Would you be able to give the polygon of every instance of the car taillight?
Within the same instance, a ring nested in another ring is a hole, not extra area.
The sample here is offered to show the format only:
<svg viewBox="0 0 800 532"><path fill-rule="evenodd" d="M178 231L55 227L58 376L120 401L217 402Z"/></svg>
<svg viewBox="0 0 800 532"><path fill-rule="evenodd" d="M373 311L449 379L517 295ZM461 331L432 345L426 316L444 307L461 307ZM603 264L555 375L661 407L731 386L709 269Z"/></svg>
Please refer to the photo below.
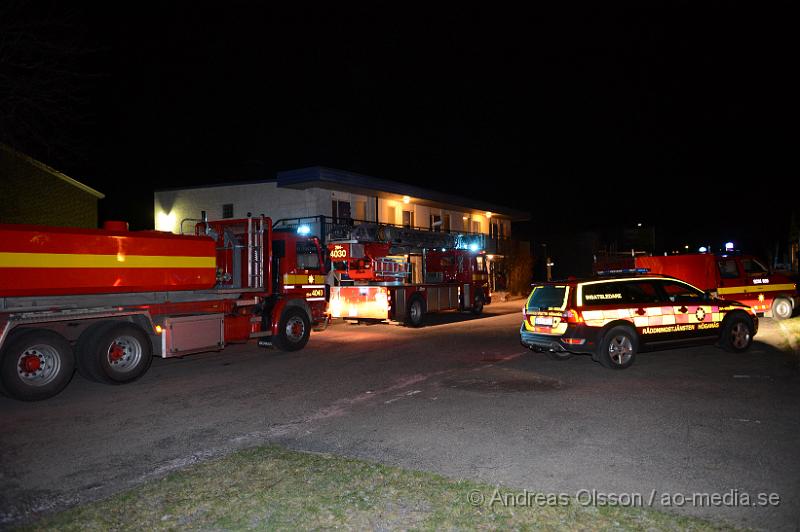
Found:
<svg viewBox="0 0 800 532"><path fill-rule="evenodd" d="M584 321L579 311L573 310L567 310L562 314L562 318L568 323L572 323L577 324L583 323Z"/></svg>

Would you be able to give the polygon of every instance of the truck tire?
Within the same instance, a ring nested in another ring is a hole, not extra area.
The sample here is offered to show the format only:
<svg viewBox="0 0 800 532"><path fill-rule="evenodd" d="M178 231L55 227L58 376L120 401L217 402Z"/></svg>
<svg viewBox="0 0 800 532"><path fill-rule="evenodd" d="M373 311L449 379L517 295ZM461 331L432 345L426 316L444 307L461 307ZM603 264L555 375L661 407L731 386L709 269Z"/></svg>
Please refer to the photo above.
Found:
<svg viewBox="0 0 800 532"><path fill-rule="evenodd" d="M310 321L304 309L297 307L288 307L283 312L279 321L277 334L272 339L272 345L283 351L297 351L302 349L307 343L309 339L311 327Z"/></svg>
<svg viewBox="0 0 800 532"><path fill-rule="evenodd" d="M482 292L478 292L475 296L471 309L471 313L477 316L481 315L484 307L485 301L484 297Z"/></svg>
<svg viewBox="0 0 800 532"><path fill-rule="evenodd" d="M424 299L420 295L411 296L408 306L408 308L405 320L405 324L408 326L417 328L423 326L426 308Z"/></svg>
<svg viewBox="0 0 800 532"><path fill-rule="evenodd" d="M638 337L633 329L623 325L613 327L607 331L600 344L598 352L598 359L603 366L612 369L625 369L631 366L634 362L638 349Z"/></svg>
<svg viewBox="0 0 800 532"><path fill-rule="evenodd" d="M772 315L774 319L778 320L782 320L791 318L794 309L790 300L786 298L781 297L774 299L772 306Z"/></svg>
<svg viewBox="0 0 800 532"><path fill-rule="evenodd" d="M137 380L146 373L152 362L152 346L146 333L137 325L127 322L106 321L97 324L86 330L79 339L77 353L79 373L87 379L108 384L124 384Z"/></svg>
<svg viewBox="0 0 800 532"><path fill-rule="evenodd" d="M724 321L720 338L720 344L723 349L732 352L744 352L749 348L753 341L754 329L752 320L744 313L738 312L729 317Z"/></svg>
<svg viewBox="0 0 800 532"><path fill-rule="evenodd" d="M75 367L74 355L67 340L55 332L44 329L21 330L12 335L2 352L0 362L0 389L6 396L25 401L37 401L55 396L65 388L72 378Z"/></svg>

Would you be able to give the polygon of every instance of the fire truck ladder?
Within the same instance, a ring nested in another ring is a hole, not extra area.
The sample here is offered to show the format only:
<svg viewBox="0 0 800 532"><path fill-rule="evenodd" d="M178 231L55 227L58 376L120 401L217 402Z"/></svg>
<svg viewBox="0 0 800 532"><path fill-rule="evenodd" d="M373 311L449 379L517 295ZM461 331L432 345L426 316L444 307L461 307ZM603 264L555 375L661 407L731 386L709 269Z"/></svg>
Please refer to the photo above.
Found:
<svg viewBox="0 0 800 532"><path fill-rule="evenodd" d="M405 248L406 250L413 249L426 249L445 248L450 249L458 247L460 235L391 226L375 224L361 224L352 228L349 235L351 240L360 243L369 242L390 243L393 249Z"/></svg>
<svg viewBox="0 0 800 532"><path fill-rule="evenodd" d="M264 284L263 264L264 260L264 231L265 219L263 215L257 218L247 218L247 250L248 262L247 266L248 270L248 288L263 288Z"/></svg>

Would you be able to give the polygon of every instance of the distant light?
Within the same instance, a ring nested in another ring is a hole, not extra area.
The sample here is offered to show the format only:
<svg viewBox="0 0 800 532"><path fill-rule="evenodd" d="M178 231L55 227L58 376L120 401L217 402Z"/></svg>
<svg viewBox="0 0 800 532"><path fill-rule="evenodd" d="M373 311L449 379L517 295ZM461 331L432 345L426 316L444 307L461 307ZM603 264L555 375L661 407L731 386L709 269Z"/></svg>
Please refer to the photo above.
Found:
<svg viewBox="0 0 800 532"><path fill-rule="evenodd" d="M402 200L404 204L409 204L410 202L410 197L406 195L404 196L403 196Z"/></svg>
<svg viewBox="0 0 800 532"><path fill-rule="evenodd" d="M469 246L469 250L473 252L477 252L479 249L479 247L477 243L471 243Z"/></svg>
<svg viewBox="0 0 800 532"><path fill-rule="evenodd" d="M684 247L687 251L688 250L690 246L689 245L685 245Z"/></svg>
<svg viewBox="0 0 800 532"><path fill-rule="evenodd" d="M643 224L641 223L637 223L637 227L642 227Z"/></svg>
<svg viewBox="0 0 800 532"><path fill-rule="evenodd" d="M463 216L462 219L463 220L465 221L469 219L469 217L467 216Z"/></svg>
<svg viewBox="0 0 800 532"><path fill-rule="evenodd" d="M297 233L301 235L306 235L310 234L311 230L311 228L307 225L299 225L297 229Z"/></svg>
<svg viewBox="0 0 800 532"><path fill-rule="evenodd" d="M485 215L487 218L491 218L493 216L492 212L488 211L485 214Z"/></svg>
<svg viewBox="0 0 800 532"><path fill-rule="evenodd" d="M704 246L701 246L698 251L701 253L705 253L709 250Z"/></svg>
<svg viewBox="0 0 800 532"><path fill-rule="evenodd" d="M727 242L725 245L725 250L728 251L733 251L734 249L734 243L732 242Z"/></svg>

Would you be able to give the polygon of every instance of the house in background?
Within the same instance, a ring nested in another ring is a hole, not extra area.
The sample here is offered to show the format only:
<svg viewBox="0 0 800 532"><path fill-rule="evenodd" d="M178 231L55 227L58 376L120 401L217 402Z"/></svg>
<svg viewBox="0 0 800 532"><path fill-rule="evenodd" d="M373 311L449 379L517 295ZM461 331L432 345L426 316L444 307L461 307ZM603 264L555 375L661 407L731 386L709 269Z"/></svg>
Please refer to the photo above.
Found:
<svg viewBox="0 0 800 532"><path fill-rule="evenodd" d="M502 280L502 258L513 249L519 249L519 243L511 241L511 222L529 220L529 213L481 201L439 192L389 180L323 167L312 167L280 172L274 179L160 190L155 192L154 205L155 228L162 231L191 233L202 211L211 219L238 218L249 215L268 215L275 223L285 226L308 225L312 234L318 235L324 242L336 236L339 229L364 222L470 235L494 262L495 275L493 281Z"/></svg>
<svg viewBox="0 0 800 532"><path fill-rule="evenodd" d="M98 228L98 202L104 195L90 187L6 145L0 143L0 223L8 223L45 225L90 228Z"/></svg>

